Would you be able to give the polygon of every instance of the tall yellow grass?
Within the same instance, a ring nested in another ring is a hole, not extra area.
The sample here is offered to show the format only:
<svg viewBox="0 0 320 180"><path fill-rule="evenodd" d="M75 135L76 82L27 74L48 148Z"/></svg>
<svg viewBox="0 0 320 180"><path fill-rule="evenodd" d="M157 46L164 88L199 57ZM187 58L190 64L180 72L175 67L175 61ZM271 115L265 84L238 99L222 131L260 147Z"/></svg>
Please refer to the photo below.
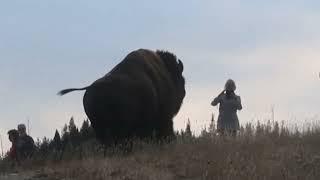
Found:
<svg viewBox="0 0 320 180"><path fill-rule="evenodd" d="M30 172L40 171L45 174L47 178L58 179L97 180L108 179L135 180L157 180L202 179L206 180L215 179L255 180L266 179L305 179L316 180L320 179L320 128L311 128L307 131L301 132L297 131L291 132L284 127L274 124L263 125L259 124L259 127L254 127L249 124L244 127L236 138L230 137L221 137L216 134L215 130L205 131L199 137L179 135L175 141L165 144L149 143L138 141L133 142L132 152L126 153L116 148L110 151L105 158L102 151L86 152L79 158L76 151L68 154L74 158L65 158L60 161L56 161L48 159L43 159L40 161L32 160L17 168L21 172Z"/></svg>

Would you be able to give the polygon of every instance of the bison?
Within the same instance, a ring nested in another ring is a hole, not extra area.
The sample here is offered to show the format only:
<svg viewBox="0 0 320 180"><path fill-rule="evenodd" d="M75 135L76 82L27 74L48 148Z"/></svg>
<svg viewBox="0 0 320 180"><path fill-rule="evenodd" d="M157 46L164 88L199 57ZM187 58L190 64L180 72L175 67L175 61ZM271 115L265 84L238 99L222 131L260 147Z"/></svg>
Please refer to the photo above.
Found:
<svg viewBox="0 0 320 180"><path fill-rule="evenodd" d="M57 94L63 95L72 91L79 90L86 90L83 99L84 108L99 141L105 145L133 138L149 138L153 137L159 139L170 137L174 137L173 122L173 118L178 112L185 96L185 80L182 74L183 70L183 63L172 53L165 51L153 51L145 49L140 49L130 53L117 65L108 73L88 86L83 88L74 88L62 90Z"/></svg>

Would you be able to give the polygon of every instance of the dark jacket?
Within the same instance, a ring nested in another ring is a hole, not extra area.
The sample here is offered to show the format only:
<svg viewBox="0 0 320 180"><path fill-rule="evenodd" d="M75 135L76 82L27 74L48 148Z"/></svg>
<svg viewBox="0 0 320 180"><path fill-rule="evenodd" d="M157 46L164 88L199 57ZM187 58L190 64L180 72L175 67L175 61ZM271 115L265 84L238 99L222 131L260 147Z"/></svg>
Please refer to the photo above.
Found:
<svg viewBox="0 0 320 180"><path fill-rule="evenodd" d="M24 136L19 136L17 144L17 152L20 158L24 159L26 158L30 158L32 156L35 149L35 146L33 138L28 135L22 135Z"/></svg>

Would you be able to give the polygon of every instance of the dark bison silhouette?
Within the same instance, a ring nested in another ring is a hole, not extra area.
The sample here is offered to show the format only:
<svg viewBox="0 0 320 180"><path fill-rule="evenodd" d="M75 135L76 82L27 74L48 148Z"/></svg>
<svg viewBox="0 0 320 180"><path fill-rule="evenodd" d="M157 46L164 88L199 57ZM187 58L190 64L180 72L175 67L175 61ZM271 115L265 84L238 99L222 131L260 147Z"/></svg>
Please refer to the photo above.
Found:
<svg viewBox="0 0 320 180"><path fill-rule="evenodd" d="M148 138L153 137L160 139L174 136L173 123L173 118L178 112L185 96L185 81L182 74L183 70L183 63L177 59L175 55L166 51L154 51L143 49L139 49L128 54L123 61L116 66L107 74L94 82L89 86L82 88L75 88L62 90L58 94L63 95L72 91L79 90L86 90L83 99L84 109L95 131L97 139L105 145L112 143L119 143L119 141L127 140L133 137L142 138Z"/></svg>

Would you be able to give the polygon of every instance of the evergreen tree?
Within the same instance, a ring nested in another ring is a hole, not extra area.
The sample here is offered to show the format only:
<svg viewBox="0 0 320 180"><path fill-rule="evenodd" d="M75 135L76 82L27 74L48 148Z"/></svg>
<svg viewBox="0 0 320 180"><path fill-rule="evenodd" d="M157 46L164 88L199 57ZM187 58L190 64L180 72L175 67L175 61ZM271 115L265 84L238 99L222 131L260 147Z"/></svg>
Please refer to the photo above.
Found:
<svg viewBox="0 0 320 180"><path fill-rule="evenodd" d="M79 132L78 129L75 124L74 119L72 116L71 119L70 118L68 129L71 137L73 134L77 134Z"/></svg>
<svg viewBox="0 0 320 180"><path fill-rule="evenodd" d="M55 134L53 140L51 144L52 144L52 148L58 150L60 149L62 144L60 135L57 129L55 132Z"/></svg>
<svg viewBox="0 0 320 180"><path fill-rule="evenodd" d="M62 130L62 135L61 139L62 141L62 145L64 146L69 142L70 136L69 138L69 133L67 124L65 124Z"/></svg>
<svg viewBox="0 0 320 180"><path fill-rule="evenodd" d="M190 120L188 118L188 120L185 131L185 135L189 137L193 136L192 135L191 128Z"/></svg>
<svg viewBox="0 0 320 180"><path fill-rule="evenodd" d="M290 134L290 133L288 129L285 125L284 121L282 121L281 123L280 132L280 136L282 137L286 137L284 136L288 137ZM300 133L298 129L297 128L296 126L296 132L295 133L296 137L300 137L301 134Z"/></svg>
<svg viewBox="0 0 320 180"><path fill-rule="evenodd" d="M265 131L264 128L264 126L259 122L261 121L258 121L256 127L256 134L255 132L256 136L263 136Z"/></svg>
<svg viewBox="0 0 320 180"><path fill-rule="evenodd" d="M214 114L212 114L211 121L209 126L209 130L208 128L210 134L214 135L216 132L216 126L214 116Z"/></svg>
<svg viewBox="0 0 320 180"><path fill-rule="evenodd" d="M39 150L42 154L45 154L49 152L50 148L49 149L50 140L48 138L44 137L40 145Z"/></svg>
<svg viewBox="0 0 320 180"><path fill-rule="evenodd" d="M81 142L82 141L86 141L90 139L94 138L94 133L93 129L90 124L88 119L86 120L84 120L80 129Z"/></svg>
<svg viewBox="0 0 320 180"><path fill-rule="evenodd" d="M77 146L80 143L79 138L79 131L74 122L74 118L72 116L71 119L70 119L68 128L69 132L70 141L73 146Z"/></svg>
<svg viewBox="0 0 320 180"><path fill-rule="evenodd" d="M273 125L273 128L272 133L271 133L274 138L279 136L280 134L280 129L279 124L276 120Z"/></svg>

